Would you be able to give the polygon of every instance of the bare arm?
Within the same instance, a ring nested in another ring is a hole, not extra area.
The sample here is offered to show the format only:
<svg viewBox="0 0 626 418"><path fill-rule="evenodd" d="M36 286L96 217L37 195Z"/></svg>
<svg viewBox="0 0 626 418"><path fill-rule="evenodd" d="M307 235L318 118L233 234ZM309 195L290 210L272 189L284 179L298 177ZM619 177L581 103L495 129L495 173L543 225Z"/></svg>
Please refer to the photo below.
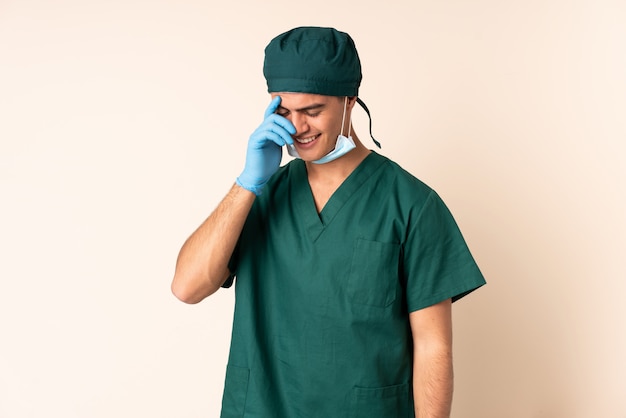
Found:
<svg viewBox="0 0 626 418"><path fill-rule="evenodd" d="M282 155L282 146L294 143L291 135L297 132L291 121L275 113L282 100L280 96L275 96L265 111L264 120L249 138L244 169L227 195L209 217L186 241L180 251L171 288L175 296L187 303L197 303L217 291L224 283L229 275L228 264L255 198L260 193L269 179L279 168Z"/></svg>
<svg viewBox="0 0 626 418"><path fill-rule="evenodd" d="M174 277L171 288L174 295L182 301L188 303L197 303L217 291L229 276L228 263L233 252L244 224L255 198L253 193L235 184L214 211L186 241L182 247L178 256Z"/></svg>
<svg viewBox="0 0 626 418"><path fill-rule="evenodd" d="M410 322L414 343L413 386L416 418L450 418L453 389L452 337L451 299L432 306L410 313Z"/></svg>

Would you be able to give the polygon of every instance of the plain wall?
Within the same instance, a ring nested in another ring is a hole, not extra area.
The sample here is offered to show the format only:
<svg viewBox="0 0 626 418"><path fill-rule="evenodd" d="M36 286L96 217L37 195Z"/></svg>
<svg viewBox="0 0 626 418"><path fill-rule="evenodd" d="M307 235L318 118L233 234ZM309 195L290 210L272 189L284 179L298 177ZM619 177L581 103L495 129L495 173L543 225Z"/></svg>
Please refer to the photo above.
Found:
<svg viewBox="0 0 626 418"><path fill-rule="evenodd" d="M362 59L364 78L360 94L372 111L374 135L384 144L381 151L437 190L451 208L489 284L454 306L456 379L453 418L626 418L626 307L622 302L626 279L626 5L622 0L338 1L297 2L133 0L89 1L0 0L0 418L49 417L218 417L232 321L233 291L227 289L192 307L175 300L169 289L177 253L184 240L217 205L243 167L247 138L260 122L268 100L262 73L263 48L276 34L300 25L334 26L353 35ZM357 132L369 147L367 118L357 109L354 119Z"/></svg>

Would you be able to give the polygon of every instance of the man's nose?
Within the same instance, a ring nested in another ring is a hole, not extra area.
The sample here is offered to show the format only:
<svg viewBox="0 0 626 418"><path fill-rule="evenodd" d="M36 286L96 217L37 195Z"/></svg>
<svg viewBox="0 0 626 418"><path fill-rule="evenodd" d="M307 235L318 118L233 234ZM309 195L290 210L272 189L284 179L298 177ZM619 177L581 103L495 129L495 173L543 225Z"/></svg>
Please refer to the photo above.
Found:
<svg viewBox="0 0 626 418"><path fill-rule="evenodd" d="M308 131L309 128L307 120L305 115L301 115L295 112L290 115L291 117L290 119L292 123L296 129L296 135L299 135Z"/></svg>

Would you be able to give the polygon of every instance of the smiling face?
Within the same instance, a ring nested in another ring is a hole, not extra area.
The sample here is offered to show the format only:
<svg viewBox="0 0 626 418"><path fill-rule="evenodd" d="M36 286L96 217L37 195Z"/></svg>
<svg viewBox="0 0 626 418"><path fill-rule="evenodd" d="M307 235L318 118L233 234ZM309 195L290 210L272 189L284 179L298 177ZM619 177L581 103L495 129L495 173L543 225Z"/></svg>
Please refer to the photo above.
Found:
<svg viewBox="0 0 626 418"><path fill-rule="evenodd" d="M305 161L314 161L320 159L334 149L338 135L341 133L342 121L344 113L344 97L329 96L304 93L272 93L272 97L281 96L281 103L276 113L290 120L297 130L293 136L296 149L301 158ZM347 137L351 110L354 104L354 98L348 98L346 109L344 128L343 134Z"/></svg>

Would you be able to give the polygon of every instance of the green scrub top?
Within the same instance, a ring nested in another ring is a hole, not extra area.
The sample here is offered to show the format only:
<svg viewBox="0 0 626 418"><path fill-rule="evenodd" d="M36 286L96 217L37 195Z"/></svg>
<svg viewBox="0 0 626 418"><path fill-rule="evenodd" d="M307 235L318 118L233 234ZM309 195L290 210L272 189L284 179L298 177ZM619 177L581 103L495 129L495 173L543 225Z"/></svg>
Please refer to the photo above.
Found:
<svg viewBox="0 0 626 418"><path fill-rule="evenodd" d="M408 313L450 298L456 300L485 283L451 214L435 192L389 159L372 151L335 192L319 214L316 209L303 160L294 160L279 169L253 205L229 266L234 277L236 297L231 346L222 405L222 418L371 417L414 417L412 393L412 340ZM224 286L228 287L234 282L232 277Z"/></svg>

